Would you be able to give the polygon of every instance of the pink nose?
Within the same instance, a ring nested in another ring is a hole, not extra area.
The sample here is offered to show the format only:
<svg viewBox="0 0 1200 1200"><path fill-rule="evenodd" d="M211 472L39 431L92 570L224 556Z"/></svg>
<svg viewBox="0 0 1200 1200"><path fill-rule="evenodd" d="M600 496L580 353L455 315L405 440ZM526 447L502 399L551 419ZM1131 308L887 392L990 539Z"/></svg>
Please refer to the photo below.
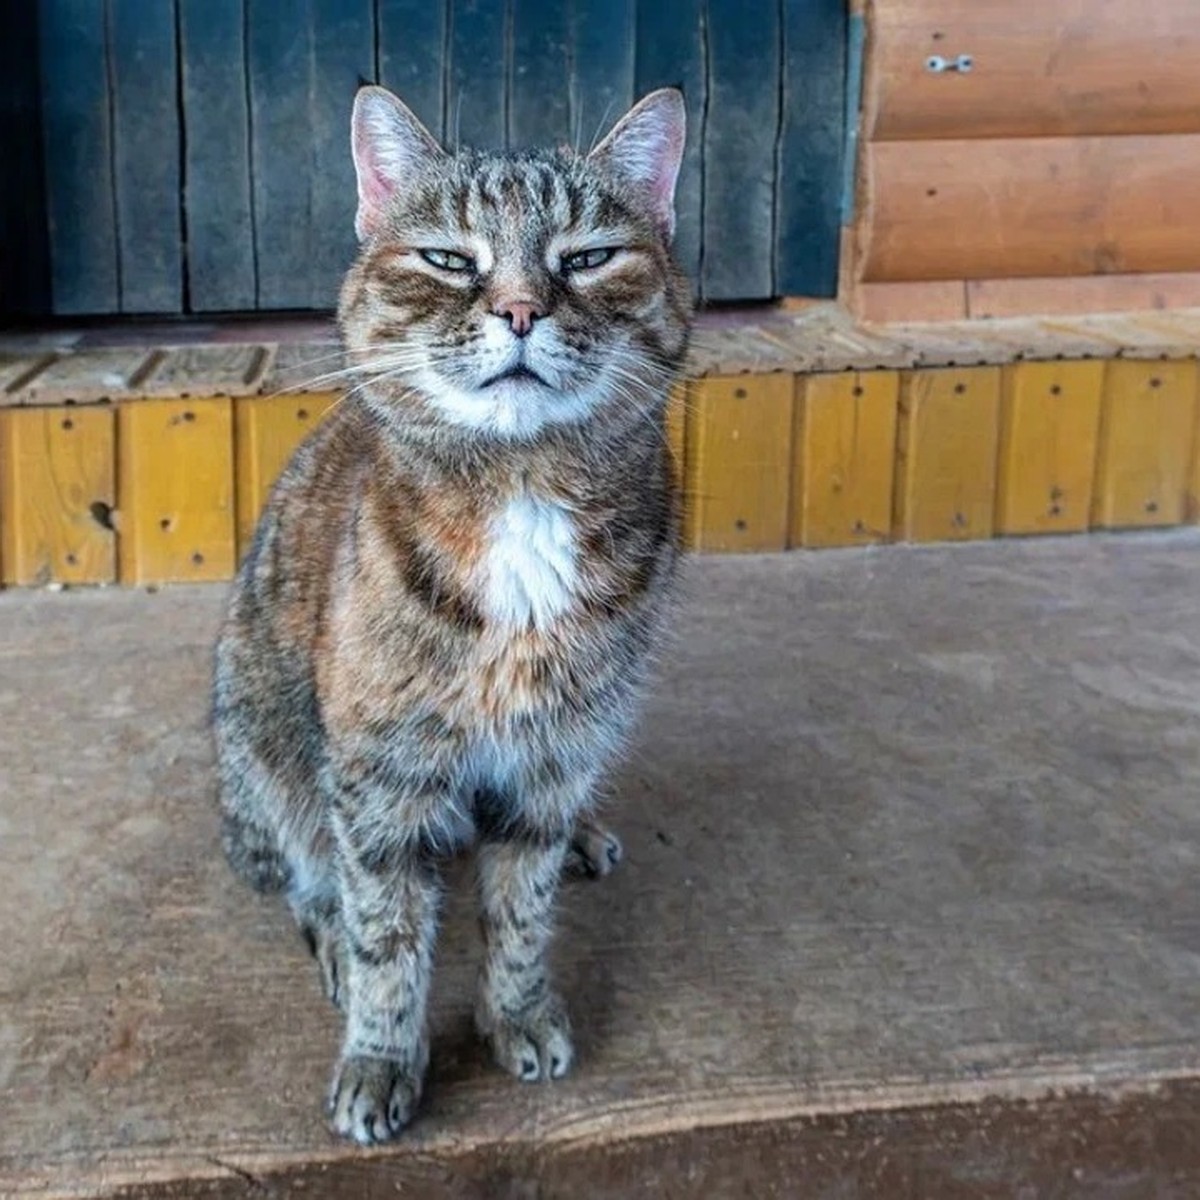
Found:
<svg viewBox="0 0 1200 1200"><path fill-rule="evenodd" d="M531 301L523 300L500 300L493 307L494 314L507 319L514 334L522 339L531 332L536 319L544 316L544 311Z"/></svg>

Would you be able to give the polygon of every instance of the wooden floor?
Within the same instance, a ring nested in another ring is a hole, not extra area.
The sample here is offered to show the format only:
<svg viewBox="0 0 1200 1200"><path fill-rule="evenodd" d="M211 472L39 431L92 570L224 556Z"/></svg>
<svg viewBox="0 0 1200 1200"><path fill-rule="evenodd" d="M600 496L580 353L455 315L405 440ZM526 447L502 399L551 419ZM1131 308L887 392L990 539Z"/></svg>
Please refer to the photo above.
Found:
<svg viewBox="0 0 1200 1200"><path fill-rule="evenodd" d="M204 700L210 648L222 587L0 594L0 1195L631 1197L1139 1198L1200 1196L1200 903L1200 532L695 560L676 640L632 759L615 782L612 812L628 857L613 879L568 889L556 956L580 1035L578 1070L561 1085L521 1086L495 1071L469 1031L477 948L464 868L456 866L439 959L431 1088L419 1119L398 1146L368 1153L332 1141L319 1108L338 1033L309 959L280 907L236 886L218 854Z"/></svg>

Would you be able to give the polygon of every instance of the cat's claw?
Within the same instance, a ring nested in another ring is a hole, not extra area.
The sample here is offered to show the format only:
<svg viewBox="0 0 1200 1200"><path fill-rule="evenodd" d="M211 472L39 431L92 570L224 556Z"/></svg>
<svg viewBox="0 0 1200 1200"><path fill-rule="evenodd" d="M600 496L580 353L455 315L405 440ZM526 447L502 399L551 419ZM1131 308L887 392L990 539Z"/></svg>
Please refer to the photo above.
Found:
<svg viewBox="0 0 1200 1200"><path fill-rule="evenodd" d="M539 1008L518 1018L500 1017L481 1025L481 1031L490 1043L498 1065L523 1082L537 1082L562 1078L569 1072L574 1056L569 1019L564 1001L553 995Z"/></svg>
<svg viewBox="0 0 1200 1200"><path fill-rule="evenodd" d="M420 1081L400 1063L385 1059L351 1056L342 1059L337 1066L328 1099L328 1116L335 1132L362 1145L375 1145L394 1139L411 1121L420 1097Z"/></svg>

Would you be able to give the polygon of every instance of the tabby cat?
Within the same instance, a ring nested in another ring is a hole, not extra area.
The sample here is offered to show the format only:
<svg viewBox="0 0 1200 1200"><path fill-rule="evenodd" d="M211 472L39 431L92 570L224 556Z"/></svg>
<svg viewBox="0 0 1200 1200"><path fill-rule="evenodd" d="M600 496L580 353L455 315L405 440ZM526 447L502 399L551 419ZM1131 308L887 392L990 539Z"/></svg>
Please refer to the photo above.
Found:
<svg viewBox="0 0 1200 1200"><path fill-rule="evenodd" d="M664 432L664 405L686 349L691 290L671 254L674 190L685 135L682 96L668 88L643 98L591 153L445 151L393 94L372 85L357 94L352 126L361 251L340 293L339 324L358 381L293 458L275 487L233 588L216 651L213 715L226 852L235 870L259 890L284 890L346 1025L327 1103L334 1130L367 1145L394 1137L414 1116L429 1055L426 1011L439 905L439 862L474 844L485 952L475 1018L501 1066L524 1081L562 1077L573 1060L568 1012L548 978L546 956L557 883L571 861L602 874L619 856L619 844L590 820L598 779L629 731L670 595L677 554L678 500Z"/></svg>

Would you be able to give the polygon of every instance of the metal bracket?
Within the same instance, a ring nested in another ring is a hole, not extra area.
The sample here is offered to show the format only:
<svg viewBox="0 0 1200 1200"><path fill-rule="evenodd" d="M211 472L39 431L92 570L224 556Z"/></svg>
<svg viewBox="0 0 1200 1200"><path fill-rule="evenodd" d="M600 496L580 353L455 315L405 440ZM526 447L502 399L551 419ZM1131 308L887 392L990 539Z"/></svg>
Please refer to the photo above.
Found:
<svg viewBox="0 0 1200 1200"><path fill-rule="evenodd" d="M949 59L940 55L932 55L927 58L925 63L927 71L934 73L956 72L962 74L970 73L974 65L974 57L969 54L961 54L953 59Z"/></svg>

